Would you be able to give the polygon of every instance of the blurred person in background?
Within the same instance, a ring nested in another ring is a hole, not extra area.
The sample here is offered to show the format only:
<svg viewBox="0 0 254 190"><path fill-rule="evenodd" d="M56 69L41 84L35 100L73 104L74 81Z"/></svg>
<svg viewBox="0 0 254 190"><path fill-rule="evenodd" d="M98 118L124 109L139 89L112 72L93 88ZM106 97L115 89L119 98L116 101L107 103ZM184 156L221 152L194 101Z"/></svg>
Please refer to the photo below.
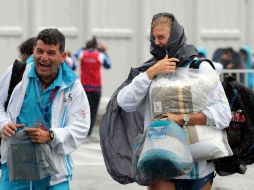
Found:
<svg viewBox="0 0 254 190"><path fill-rule="evenodd" d="M228 48L219 48L214 52L212 61L214 62L218 62L222 64L223 65L223 69L241 69L242 67L242 63L240 53L236 51L231 47L226 47ZM244 75L240 73L240 81L243 82L244 82ZM237 75L234 73L229 75L234 76L232 77L237 78ZM223 75L224 77L228 75L227 73L224 73Z"/></svg>
<svg viewBox="0 0 254 190"><path fill-rule="evenodd" d="M18 47L20 55L20 60L23 62L25 62L30 63L33 59L33 55L32 57L33 52L33 48L36 40L36 37L32 37L30 38L29 38L20 44L20 46Z"/></svg>
<svg viewBox="0 0 254 190"><path fill-rule="evenodd" d="M74 59L72 55L72 53L69 49L69 51L66 51L66 61L69 66L70 66L73 71L77 70L76 69L76 64Z"/></svg>
<svg viewBox="0 0 254 190"><path fill-rule="evenodd" d="M200 47L199 49L198 47L198 58L202 58L206 59L208 56L207 50L204 48Z"/></svg>
<svg viewBox="0 0 254 190"><path fill-rule="evenodd" d="M242 68L245 69L253 69L252 60L252 56L250 48L247 46L243 46L240 50L240 52L239 50L241 56L242 62ZM247 76L247 87L251 89L253 89L253 85L254 81L252 80L254 80L253 73L248 73Z"/></svg>
<svg viewBox="0 0 254 190"><path fill-rule="evenodd" d="M235 66L233 62L233 49L231 48L227 48L223 49L223 50L220 57L220 62L223 66L224 69L231 69L235 68Z"/></svg>
<svg viewBox="0 0 254 190"><path fill-rule="evenodd" d="M213 54L212 61L218 62L222 64L223 65L223 69L241 69L242 67L241 59L240 54L231 47L226 47L228 48L218 48Z"/></svg>
<svg viewBox="0 0 254 190"><path fill-rule="evenodd" d="M208 54L205 48L198 48L198 58L199 58L203 59L201 58L206 59L208 58ZM213 61L213 63L215 67L217 73L220 74L223 69L223 65L221 63Z"/></svg>
<svg viewBox="0 0 254 190"><path fill-rule="evenodd" d="M111 63L109 57L106 52L106 46L100 42L97 41L96 37L93 37L91 40L87 41L86 46L85 48L82 48L77 51L74 55L75 59L79 62L80 68L80 79L84 89L87 95L90 106L91 116L91 122L90 129L88 135L89 137L92 133L93 127L96 120L96 117L98 108L100 101L102 89L102 80L101 67L104 67L106 69L110 69L111 67Z"/></svg>

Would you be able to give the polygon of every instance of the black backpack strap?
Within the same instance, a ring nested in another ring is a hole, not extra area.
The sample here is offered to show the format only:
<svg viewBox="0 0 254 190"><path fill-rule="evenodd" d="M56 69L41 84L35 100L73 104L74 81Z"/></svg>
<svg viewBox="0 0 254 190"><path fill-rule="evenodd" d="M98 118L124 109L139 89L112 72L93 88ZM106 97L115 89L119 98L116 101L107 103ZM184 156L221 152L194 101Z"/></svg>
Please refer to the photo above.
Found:
<svg viewBox="0 0 254 190"><path fill-rule="evenodd" d="M189 68L198 69L199 69L200 64L204 61L208 62L212 67L215 71L215 67L212 61L208 59L193 59L191 63L190 64Z"/></svg>
<svg viewBox="0 0 254 190"><path fill-rule="evenodd" d="M13 91L13 90L15 87L21 80L26 67L26 63L20 61L16 59L14 62L12 70L12 74L11 76L10 83L8 91L8 95L7 99L5 103L5 110L7 110L8 102L9 104L10 97Z"/></svg>

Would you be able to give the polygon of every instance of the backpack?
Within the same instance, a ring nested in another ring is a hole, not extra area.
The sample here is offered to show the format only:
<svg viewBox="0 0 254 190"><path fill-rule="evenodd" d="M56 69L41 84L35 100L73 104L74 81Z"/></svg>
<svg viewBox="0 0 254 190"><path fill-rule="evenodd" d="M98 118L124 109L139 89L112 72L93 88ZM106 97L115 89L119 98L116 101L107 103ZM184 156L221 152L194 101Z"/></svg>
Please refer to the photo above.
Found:
<svg viewBox="0 0 254 190"><path fill-rule="evenodd" d="M247 165L254 163L254 118L253 114L254 106L254 92L248 88L231 76L225 76L222 82L223 87L227 98L230 105L232 116L229 126L225 129L227 134L228 142L233 152L232 156L221 158L214 160L215 168L216 171L219 175L224 176L231 175L236 173L243 174L247 171ZM193 63L189 67L197 69L203 60L201 59ZM204 60L211 64L212 62L210 60L206 59Z"/></svg>
<svg viewBox="0 0 254 190"><path fill-rule="evenodd" d="M16 59L13 64L12 72L10 81L10 85L9 86L7 99L4 106L5 107L5 111L7 110L8 102L9 104L10 97L15 87L21 80L26 67L26 63L24 62L22 62Z"/></svg>
<svg viewBox="0 0 254 190"><path fill-rule="evenodd" d="M131 173L132 157L133 152L132 147L135 137L139 134L143 133L144 115L145 108L143 103L135 112L125 112L122 108L118 106L117 101L117 95L120 90L125 86L129 84L140 72L144 72L151 66L156 62L152 61L146 63L140 67L136 68L131 68L128 78L124 81L121 85L113 94L110 100L107 105L105 113L102 118L99 132L100 136L100 143L103 156L106 167L108 172L112 178L122 184L126 184L131 183L135 181L132 177Z"/></svg>
<svg viewBox="0 0 254 190"><path fill-rule="evenodd" d="M227 97L230 105L232 116L231 121L229 126L226 130L228 138L228 141L234 154L233 156L218 159L214 161L217 173L222 176L230 175L235 173L244 174L247 169L247 165L254 163L254 117L253 113L254 107L254 92L248 88L231 76L227 76L222 83Z"/></svg>

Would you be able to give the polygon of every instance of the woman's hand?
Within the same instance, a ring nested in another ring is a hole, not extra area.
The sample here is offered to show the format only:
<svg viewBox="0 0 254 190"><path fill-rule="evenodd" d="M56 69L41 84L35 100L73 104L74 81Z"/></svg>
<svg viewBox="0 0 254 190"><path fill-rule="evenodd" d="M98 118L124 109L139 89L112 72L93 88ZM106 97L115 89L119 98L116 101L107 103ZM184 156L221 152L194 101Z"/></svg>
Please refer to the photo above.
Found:
<svg viewBox="0 0 254 190"><path fill-rule="evenodd" d="M149 68L146 72L148 76L149 79L151 80L154 76L158 75L162 75L170 73L175 71L176 69L176 65L179 61L179 59L175 58L168 58L168 55L165 56L165 57L156 63L156 64Z"/></svg>
<svg viewBox="0 0 254 190"><path fill-rule="evenodd" d="M196 113L194 113L188 114L189 118L188 126L200 125L204 126L207 125L206 122L206 115L204 113L200 112ZM183 118L183 114L174 114L166 112L161 115L160 119L164 119L171 120L178 124L179 126L183 126L184 123Z"/></svg>
<svg viewBox="0 0 254 190"><path fill-rule="evenodd" d="M179 125L180 126L184 125L183 124L183 115L181 114L163 113L165 114L162 114L160 119L165 120L169 120L173 121Z"/></svg>

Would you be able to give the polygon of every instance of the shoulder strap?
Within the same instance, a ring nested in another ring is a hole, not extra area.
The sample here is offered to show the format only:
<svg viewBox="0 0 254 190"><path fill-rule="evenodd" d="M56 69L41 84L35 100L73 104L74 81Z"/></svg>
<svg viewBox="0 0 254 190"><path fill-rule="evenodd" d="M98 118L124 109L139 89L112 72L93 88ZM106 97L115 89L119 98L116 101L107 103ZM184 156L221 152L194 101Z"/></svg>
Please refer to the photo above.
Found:
<svg viewBox="0 0 254 190"><path fill-rule="evenodd" d="M200 64L204 61L208 62L212 67L215 71L215 67L212 61L208 59L193 59L190 64L189 68L198 69L199 69Z"/></svg>
<svg viewBox="0 0 254 190"><path fill-rule="evenodd" d="M7 110L7 108L11 94L12 94L13 90L15 87L21 80L26 67L26 63L20 61L16 59L14 62L12 70L12 74L11 76L10 83L8 91L8 95L7 99L5 103L5 110Z"/></svg>

